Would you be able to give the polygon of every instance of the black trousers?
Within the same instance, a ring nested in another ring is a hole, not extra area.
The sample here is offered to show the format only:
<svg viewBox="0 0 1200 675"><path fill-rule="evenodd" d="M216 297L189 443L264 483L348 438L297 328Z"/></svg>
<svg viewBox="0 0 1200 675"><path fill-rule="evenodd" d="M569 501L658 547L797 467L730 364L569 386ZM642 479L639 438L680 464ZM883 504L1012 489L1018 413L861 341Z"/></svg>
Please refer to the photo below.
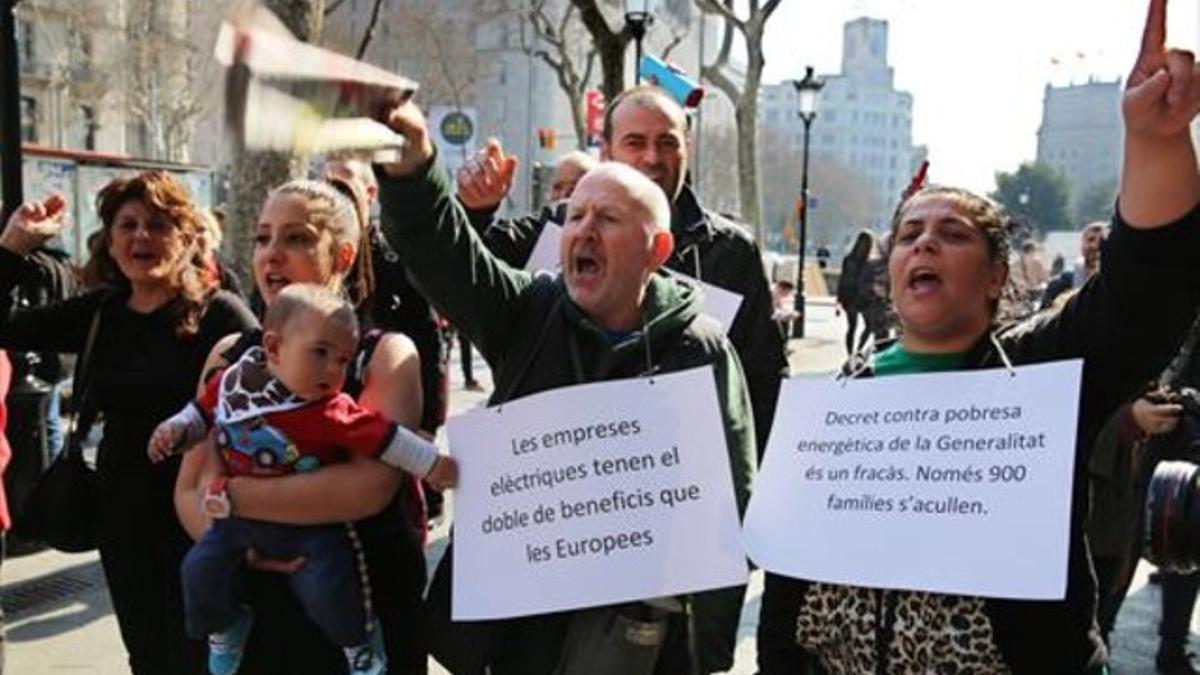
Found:
<svg viewBox="0 0 1200 675"><path fill-rule="evenodd" d="M101 503L99 523L99 551L112 602L133 675L203 675L206 671L204 642L188 639L185 633L180 573L180 564L191 542L176 520L172 495L178 461L172 461L146 471L134 469L119 470L101 466L99 473Z"/></svg>
<svg viewBox="0 0 1200 675"><path fill-rule="evenodd" d="M1097 620L1102 637L1107 645L1117 617L1127 591L1127 585L1118 586L1117 571L1118 560L1114 556L1094 556L1093 564L1097 579L1097 593L1098 597L1097 612Z"/></svg>
<svg viewBox="0 0 1200 675"><path fill-rule="evenodd" d="M846 351L848 355L854 355L856 351L855 340L857 332L858 320L860 313L857 309L844 308L847 324L847 331L844 340ZM860 342L865 342L867 334L865 333ZM861 343L858 348L861 348Z"/></svg>
<svg viewBox="0 0 1200 675"><path fill-rule="evenodd" d="M472 345L462 331L458 331L458 337L460 348L460 363L465 384L470 384L474 382L473 371L473 360Z"/></svg>
<svg viewBox="0 0 1200 675"><path fill-rule="evenodd" d="M1180 574L1163 571L1161 589L1161 619L1159 627L1159 634L1163 644L1185 646L1189 633L1190 622L1200 588L1200 573Z"/></svg>

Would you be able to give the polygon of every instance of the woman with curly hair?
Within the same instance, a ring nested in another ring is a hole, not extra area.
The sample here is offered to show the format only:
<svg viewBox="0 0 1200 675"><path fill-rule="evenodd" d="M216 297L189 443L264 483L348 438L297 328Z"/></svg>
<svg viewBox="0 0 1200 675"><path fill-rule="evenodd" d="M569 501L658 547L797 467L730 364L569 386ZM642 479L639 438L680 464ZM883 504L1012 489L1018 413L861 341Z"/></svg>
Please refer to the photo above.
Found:
<svg viewBox="0 0 1200 675"><path fill-rule="evenodd" d="M172 495L179 459L152 466L144 450L155 426L191 399L208 352L224 335L257 327L255 318L237 298L218 289L199 261L197 245L204 225L199 211L185 187L166 171L148 171L110 182L96 197L102 226L92 248L86 274L103 286L59 303L29 308L14 307L8 291L32 270L26 255L62 230L67 204L61 194L24 205L13 214L0 240L0 347L81 354L95 326L85 383L76 382L76 390L87 387L89 404L105 419L97 460L100 496L98 532L100 556L132 672L136 675L204 673L204 645L184 637L179 567L190 541L175 517Z"/></svg>

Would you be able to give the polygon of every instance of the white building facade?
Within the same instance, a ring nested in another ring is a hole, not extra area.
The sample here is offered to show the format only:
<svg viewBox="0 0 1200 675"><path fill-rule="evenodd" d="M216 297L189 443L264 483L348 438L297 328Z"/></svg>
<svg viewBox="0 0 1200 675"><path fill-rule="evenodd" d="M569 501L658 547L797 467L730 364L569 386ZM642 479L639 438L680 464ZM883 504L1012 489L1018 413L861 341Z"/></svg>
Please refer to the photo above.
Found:
<svg viewBox="0 0 1200 675"><path fill-rule="evenodd" d="M1112 189L1116 184L1122 155L1123 131L1120 110L1122 84L1120 80L1110 81L1091 80L1086 83L1057 87L1045 85L1042 122L1038 132L1037 161L1054 167L1065 177L1069 188L1069 209L1073 212L1081 197L1090 189Z"/></svg>
<svg viewBox="0 0 1200 675"><path fill-rule="evenodd" d="M824 86L820 93L818 115L812 126L810 141L810 161L834 160L860 176L868 183L885 218L910 180L916 164L924 153L912 143L912 94L895 89L893 69L887 63L888 25L886 21L863 17L845 24L841 73L822 76ZM803 125L798 115L797 96L792 83L786 82L763 87L760 115L765 127L782 131L793 144L798 157L803 145Z"/></svg>

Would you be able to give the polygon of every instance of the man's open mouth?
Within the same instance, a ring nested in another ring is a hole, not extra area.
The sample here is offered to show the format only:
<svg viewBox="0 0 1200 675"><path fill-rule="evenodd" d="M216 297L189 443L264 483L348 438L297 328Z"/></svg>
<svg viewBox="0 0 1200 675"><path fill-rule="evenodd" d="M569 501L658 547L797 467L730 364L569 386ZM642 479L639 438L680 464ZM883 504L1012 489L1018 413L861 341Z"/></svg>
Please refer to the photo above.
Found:
<svg viewBox="0 0 1200 675"><path fill-rule="evenodd" d="M572 263L572 272L577 276L589 276L598 275L602 272L603 266L598 258L589 253L577 253L573 256Z"/></svg>

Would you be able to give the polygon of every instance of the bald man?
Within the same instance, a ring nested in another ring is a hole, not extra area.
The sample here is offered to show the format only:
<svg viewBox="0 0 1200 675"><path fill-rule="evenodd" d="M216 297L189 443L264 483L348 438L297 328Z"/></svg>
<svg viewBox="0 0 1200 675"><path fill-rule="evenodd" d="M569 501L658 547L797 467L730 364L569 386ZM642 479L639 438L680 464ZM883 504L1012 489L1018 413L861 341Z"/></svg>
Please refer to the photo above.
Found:
<svg viewBox="0 0 1200 675"><path fill-rule="evenodd" d="M384 229L435 306L479 345L497 378L490 404L495 405L543 391L580 384L711 366L715 379L737 503L742 510L748 500L755 455L754 424L739 361L718 323L701 314L702 301L695 287L655 273L674 250L669 200L657 185L628 165L601 163L582 178L570 199L560 249L561 275L531 274L506 265L485 247L459 207L444 175L435 165L423 115L410 103L393 109L385 120L410 143L403 163L380 166ZM503 675L549 675L558 666L574 611L491 622L454 622L450 620L450 549L439 565L429 595L433 655L452 672ZM731 667L744 586L674 598L624 604L620 609L638 616L666 611L668 626L656 673L719 672Z"/></svg>

